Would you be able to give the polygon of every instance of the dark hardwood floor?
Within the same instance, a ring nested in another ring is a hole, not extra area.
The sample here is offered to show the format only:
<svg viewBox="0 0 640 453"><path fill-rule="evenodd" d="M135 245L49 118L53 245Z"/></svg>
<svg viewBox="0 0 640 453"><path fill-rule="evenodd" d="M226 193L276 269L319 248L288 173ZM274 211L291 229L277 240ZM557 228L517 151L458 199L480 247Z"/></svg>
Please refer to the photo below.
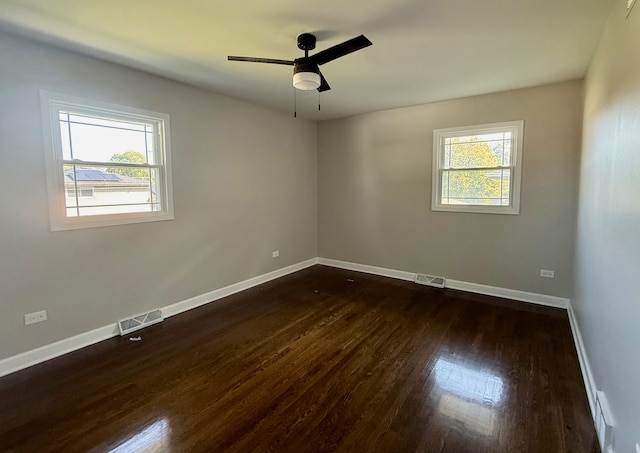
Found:
<svg viewBox="0 0 640 453"><path fill-rule="evenodd" d="M138 343L126 337L111 339L0 379L0 451L29 452L239 451L316 452L599 452L566 312L560 310L454 291L434 289L406 282L320 266L316 266L177 316L133 334L142 338Z"/></svg>

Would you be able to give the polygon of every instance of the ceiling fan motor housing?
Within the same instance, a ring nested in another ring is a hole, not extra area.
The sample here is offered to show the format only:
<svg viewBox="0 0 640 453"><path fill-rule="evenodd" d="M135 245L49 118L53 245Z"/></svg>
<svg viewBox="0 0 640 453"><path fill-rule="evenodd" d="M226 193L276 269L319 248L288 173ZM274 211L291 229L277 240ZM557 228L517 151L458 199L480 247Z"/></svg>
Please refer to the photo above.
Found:
<svg viewBox="0 0 640 453"><path fill-rule="evenodd" d="M304 58L300 58L295 60L294 69L294 75L301 72L311 72L319 74L319 68L317 64Z"/></svg>

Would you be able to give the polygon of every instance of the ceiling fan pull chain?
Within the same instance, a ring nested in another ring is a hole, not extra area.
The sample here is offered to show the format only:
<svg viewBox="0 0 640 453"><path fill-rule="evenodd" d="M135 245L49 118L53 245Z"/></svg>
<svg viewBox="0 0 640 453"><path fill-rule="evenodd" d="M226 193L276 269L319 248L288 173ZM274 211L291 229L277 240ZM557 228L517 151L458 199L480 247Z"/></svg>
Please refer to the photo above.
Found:
<svg viewBox="0 0 640 453"><path fill-rule="evenodd" d="M321 111L320 97L320 93L321 92L317 91L318 99L318 111Z"/></svg>
<svg viewBox="0 0 640 453"><path fill-rule="evenodd" d="M293 90L293 94L294 94L293 99L294 103L293 101L294 118L297 118L297 111L296 94L296 90L294 86Z"/></svg>

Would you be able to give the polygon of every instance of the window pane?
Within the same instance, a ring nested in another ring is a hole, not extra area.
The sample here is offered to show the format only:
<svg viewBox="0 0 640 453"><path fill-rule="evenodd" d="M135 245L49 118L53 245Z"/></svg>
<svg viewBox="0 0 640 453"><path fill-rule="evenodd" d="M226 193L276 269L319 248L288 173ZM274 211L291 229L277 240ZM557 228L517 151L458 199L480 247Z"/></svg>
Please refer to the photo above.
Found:
<svg viewBox="0 0 640 453"><path fill-rule="evenodd" d="M492 169L490 170L476 170L458 171L446 170L442 172L442 204L449 205L494 205L509 206L509 192L511 172L510 169Z"/></svg>
<svg viewBox="0 0 640 453"><path fill-rule="evenodd" d="M60 112L60 129L62 142L63 158L67 160L75 159L87 161L100 162L119 161L124 154L130 157L124 162L139 163L155 163L154 134L154 125L147 123L139 123L111 120L70 113Z"/></svg>
<svg viewBox="0 0 640 453"><path fill-rule="evenodd" d="M78 123L104 127L130 130L134 131L143 132L145 128L144 123L100 117L89 114L81 114L70 111L69 114L69 120L73 123Z"/></svg>
<svg viewBox="0 0 640 453"><path fill-rule="evenodd" d="M510 162L511 132L499 132L501 133L481 134L473 136L450 137L445 140L444 151L443 168L488 168L502 166L510 166Z"/></svg>
<svg viewBox="0 0 640 453"><path fill-rule="evenodd" d="M512 134L511 131L499 133L500 137L496 138L497 134L490 134L493 138L490 140L486 140L485 143L490 147L491 151L495 154L498 159L500 166L511 166L511 160L510 158L511 154L511 138Z"/></svg>
<svg viewBox="0 0 640 453"><path fill-rule="evenodd" d="M156 211L160 211L161 208L159 203L147 204L145 209L140 209L140 206L128 205L121 205L116 207L108 206L81 207L79 208L80 216L110 215L115 214L135 213Z"/></svg>
<svg viewBox="0 0 640 453"><path fill-rule="evenodd" d="M60 130L62 151L63 155L63 159L71 160L71 148L70 141L68 117L68 113L64 112L60 112Z"/></svg>
<svg viewBox="0 0 640 453"><path fill-rule="evenodd" d="M160 164L161 162L156 159L154 133L155 135L155 126L152 124L146 124L145 128L146 140L146 156L148 164Z"/></svg>
<svg viewBox="0 0 640 453"><path fill-rule="evenodd" d="M505 139L504 144L504 156L503 158L504 166L511 166L512 164L512 140L510 139ZM511 135L511 133L508 134Z"/></svg>
<svg viewBox="0 0 640 453"><path fill-rule="evenodd" d="M450 168L451 166L451 144L450 139L445 140L444 157L443 162L442 164L443 168Z"/></svg>
<svg viewBox="0 0 640 453"><path fill-rule="evenodd" d="M113 214L160 211L162 202L157 191L157 184L159 177L159 170L151 168L128 167L65 166L64 174L67 216L79 216Z"/></svg>

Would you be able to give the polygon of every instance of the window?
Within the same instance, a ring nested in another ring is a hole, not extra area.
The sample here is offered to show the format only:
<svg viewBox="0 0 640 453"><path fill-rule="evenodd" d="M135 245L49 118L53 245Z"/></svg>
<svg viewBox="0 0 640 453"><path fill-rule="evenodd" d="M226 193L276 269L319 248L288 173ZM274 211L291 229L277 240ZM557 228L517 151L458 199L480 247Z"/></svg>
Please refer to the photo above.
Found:
<svg viewBox="0 0 640 453"><path fill-rule="evenodd" d="M126 107L90 101L44 92L41 93L43 112L51 231L173 219L169 139L169 115Z"/></svg>
<svg viewBox="0 0 640 453"><path fill-rule="evenodd" d="M519 214L523 121L509 122L434 130L433 155L432 210L437 211L508 214Z"/></svg>

